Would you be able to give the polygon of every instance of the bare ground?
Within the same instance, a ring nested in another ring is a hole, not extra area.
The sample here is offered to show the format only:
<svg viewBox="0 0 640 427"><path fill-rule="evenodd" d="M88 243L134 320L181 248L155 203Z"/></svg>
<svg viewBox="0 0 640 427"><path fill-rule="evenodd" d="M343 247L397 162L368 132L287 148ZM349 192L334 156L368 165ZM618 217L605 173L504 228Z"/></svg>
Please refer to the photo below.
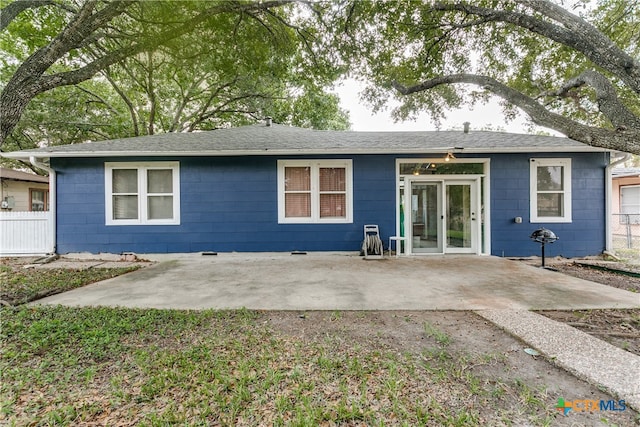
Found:
<svg viewBox="0 0 640 427"><path fill-rule="evenodd" d="M447 354L455 360L456 369L467 370L470 375L479 379L481 388L490 391L495 400L490 403L495 406L490 411L505 411L514 425L532 425L579 426L613 425L626 426L638 425L638 414L630 409L620 412L573 413L565 417L555 409L558 399L573 400L579 399L608 400L613 398L594 386L578 379L541 356L531 356L524 351L527 345L474 313L462 311L390 311L368 312L262 312L261 316L278 334L312 344L319 341L332 341L337 346L351 347L355 345L366 351L377 348L389 349L399 354L424 355L430 356L445 349ZM536 400L541 408L546 408L547 417L531 424L531 420L512 418L518 407ZM459 381L460 373L450 372L449 381ZM429 334L431 328L442 334Z"/></svg>
<svg viewBox="0 0 640 427"><path fill-rule="evenodd" d="M601 310L545 311L537 312L554 320L568 324L620 348L640 356L640 309L605 309ZM640 266L616 262L596 260L568 260L557 258L546 264L564 274L637 293L636 301L640 302L640 277L627 275L585 266L588 264L597 267L601 267L633 273L640 273Z"/></svg>

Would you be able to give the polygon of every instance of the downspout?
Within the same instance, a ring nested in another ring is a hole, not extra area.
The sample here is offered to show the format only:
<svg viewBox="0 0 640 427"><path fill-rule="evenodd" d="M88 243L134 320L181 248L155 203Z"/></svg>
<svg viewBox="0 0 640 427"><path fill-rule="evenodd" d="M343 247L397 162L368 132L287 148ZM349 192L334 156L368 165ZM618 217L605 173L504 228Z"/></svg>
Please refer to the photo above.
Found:
<svg viewBox="0 0 640 427"><path fill-rule="evenodd" d="M604 254L609 255L613 255L612 252L613 243L612 238L612 226L611 222L612 210L612 169L616 166L627 161L631 158L631 154L625 153L619 153L623 156L613 160L606 167L606 181L605 186L606 202L605 217L606 239L606 244Z"/></svg>
<svg viewBox="0 0 640 427"><path fill-rule="evenodd" d="M57 221L56 210L57 202L56 174L55 170L41 162L34 156L30 156L29 160L32 165L38 168L45 170L49 173L49 219L51 223L50 231L48 252L51 254L56 254L56 225Z"/></svg>

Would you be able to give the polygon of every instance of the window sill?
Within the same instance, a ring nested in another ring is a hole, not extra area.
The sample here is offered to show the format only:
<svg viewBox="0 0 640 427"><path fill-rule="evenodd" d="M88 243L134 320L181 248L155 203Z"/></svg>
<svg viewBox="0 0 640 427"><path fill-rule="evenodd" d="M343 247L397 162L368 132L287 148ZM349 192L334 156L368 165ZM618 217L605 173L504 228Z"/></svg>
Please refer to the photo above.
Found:
<svg viewBox="0 0 640 427"><path fill-rule="evenodd" d="M350 224L354 222L349 219L325 219L321 220L303 219L281 219L277 222L280 224Z"/></svg>
<svg viewBox="0 0 640 427"><path fill-rule="evenodd" d="M106 222L105 226L163 226L180 225L180 221L172 221L152 222L130 221L122 220L124 221L112 221Z"/></svg>
<svg viewBox="0 0 640 427"><path fill-rule="evenodd" d="M540 217L542 218L536 218L530 219L530 223L572 223L572 219L570 218L545 217Z"/></svg>

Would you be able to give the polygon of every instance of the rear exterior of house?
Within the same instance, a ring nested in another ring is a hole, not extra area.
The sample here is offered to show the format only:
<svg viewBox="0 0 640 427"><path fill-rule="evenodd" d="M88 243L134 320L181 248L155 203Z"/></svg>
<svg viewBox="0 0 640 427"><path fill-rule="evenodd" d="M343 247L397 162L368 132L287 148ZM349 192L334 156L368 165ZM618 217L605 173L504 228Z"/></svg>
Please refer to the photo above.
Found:
<svg viewBox="0 0 640 427"><path fill-rule="evenodd" d="M528 237L537 227L551 228L561 239L548 248L548 254L571 257L599 254L605 249L605 174L610 154L566 139L481 132L419 132L369 133L313 131L273 125L204 132L198 135L165 135L51 148L25 154L49 161L56 178L56 252L124 253L284 251L359 251L365 224L378 224L386 248L389 236L403 236L403 252L414 255L461 253L518 256L538 255L541 248Z"/></svg>

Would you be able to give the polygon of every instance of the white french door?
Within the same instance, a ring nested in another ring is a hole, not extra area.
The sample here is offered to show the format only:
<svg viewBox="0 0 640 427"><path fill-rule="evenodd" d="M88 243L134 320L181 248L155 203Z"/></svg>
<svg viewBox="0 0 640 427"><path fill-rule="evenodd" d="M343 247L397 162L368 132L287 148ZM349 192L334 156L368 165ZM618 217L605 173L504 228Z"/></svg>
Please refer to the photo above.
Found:
<svg viewBox="0 0 640 427"><path fill-rule="evenodd" d="M469 180L460 180L454 179L440 180L408 179L405 196L405 229L407 233L407 245L408 253L414 254L445 253L480 253L480 226L479 179Z"/></svg>

